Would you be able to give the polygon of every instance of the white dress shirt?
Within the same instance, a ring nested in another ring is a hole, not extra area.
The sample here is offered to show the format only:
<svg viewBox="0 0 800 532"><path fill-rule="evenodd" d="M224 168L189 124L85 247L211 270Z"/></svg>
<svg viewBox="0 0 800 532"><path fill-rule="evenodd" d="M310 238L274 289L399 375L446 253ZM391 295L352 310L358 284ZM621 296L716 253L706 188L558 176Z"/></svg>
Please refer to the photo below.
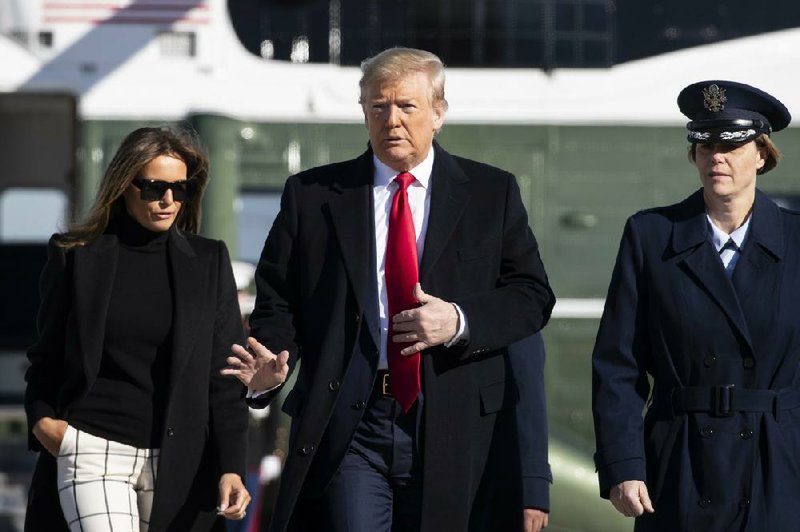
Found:
<svg viewBox="0 0 800 532"><path fill-rule="evenodd" d="M374 171L373 184L374 218L376 261L376 272L380 328L379 369L388 369L387 346L389 335L388 298L385 282L385 255L388 231L388 223L393 197L400 185L393 180L400 173L385 165L373 154ZM421 163L409 171L415 178L407 190L415 232L418 262L422 258L430 211L430 182L434 159L434 150L432 146L427 156ZM444 345L449 347L458 341L467 337L468 333L466 318L458 305L454 305L458 314L458 329L455 336Z"/></svg>

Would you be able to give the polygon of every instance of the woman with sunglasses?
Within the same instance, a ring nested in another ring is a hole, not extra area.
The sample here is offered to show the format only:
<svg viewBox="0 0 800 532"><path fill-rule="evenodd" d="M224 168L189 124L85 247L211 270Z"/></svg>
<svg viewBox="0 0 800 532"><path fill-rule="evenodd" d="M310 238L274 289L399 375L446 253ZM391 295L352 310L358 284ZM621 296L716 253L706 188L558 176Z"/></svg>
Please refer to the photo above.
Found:
<svg viewBox="0 0 800 532"><path fill-rule="evenodd" d="M247 415L241 385L220 375L231 345L243 339L236 287L225 244L198 236L201 196L208 179L208 159L192 136L162 128L141 128L126 136L101 181L97 197L85 221L50 239L48 261L41 277L41 305L38 318L39 339L28 351L26 402L31 449L41 451L29 494L26 530L120 531L209 530L225 525L219 517L242 519L250 497L243 484Z"/></svg>

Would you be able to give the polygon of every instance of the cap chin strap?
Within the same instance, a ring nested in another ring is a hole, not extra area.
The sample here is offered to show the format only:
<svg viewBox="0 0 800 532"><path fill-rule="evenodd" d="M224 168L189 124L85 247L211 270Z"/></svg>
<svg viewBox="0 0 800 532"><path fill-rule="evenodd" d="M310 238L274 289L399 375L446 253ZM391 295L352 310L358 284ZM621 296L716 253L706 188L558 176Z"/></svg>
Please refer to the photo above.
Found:
<svg viewBox="0 0 800 532"><path fill-rule="evenodd" d="M688 133L687 140L692 143L738 143L748 141L754 138L759 134L764 133L768 135L772 132L768 121L757 119L719 119L717 120L702 120L692 121L687 124Z"/></svg>
<svg viewBox="0 0 800 532"><path fill-rule="evenodd" d="M735 127L743 128L745 127L770 132L771 128L766 122L761 120L739 119L721 119L717 120L708 120L692 121L687 124L687 129L692 130L702 130L719 129Z"/></svg>

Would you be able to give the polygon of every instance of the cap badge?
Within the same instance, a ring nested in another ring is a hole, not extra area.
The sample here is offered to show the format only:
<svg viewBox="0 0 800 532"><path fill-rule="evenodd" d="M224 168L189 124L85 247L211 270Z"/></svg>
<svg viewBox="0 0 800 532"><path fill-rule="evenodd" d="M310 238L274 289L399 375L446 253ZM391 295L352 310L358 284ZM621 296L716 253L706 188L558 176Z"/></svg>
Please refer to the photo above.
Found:
<svg viewBox="0 0 800 532"><path fill-rule="evenodd" d="M704 104L705 108L713 112L718 112L724 109L724 105L727 100L725 93L725 89L720 88L717 84L712 84L703 90Z"/></svg>

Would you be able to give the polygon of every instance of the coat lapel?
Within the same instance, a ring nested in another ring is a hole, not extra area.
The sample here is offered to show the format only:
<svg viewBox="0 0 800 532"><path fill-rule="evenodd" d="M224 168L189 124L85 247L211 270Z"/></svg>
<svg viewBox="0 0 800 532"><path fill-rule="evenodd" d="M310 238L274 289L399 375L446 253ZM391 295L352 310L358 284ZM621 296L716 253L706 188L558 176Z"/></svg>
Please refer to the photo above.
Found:
<svg viewBox="0 0 800 532"><path fill-rule="evenodd" d="M173 311L172 354L170 382L175 382L190 356L195 339L197 324L201 323L201 316L204 309L202 304L204 300L202 291L205 286L209 268L210 256L198 257L188 241L177 228L173 228L168 241L168 256L173 292Z"/></svg>
<svg viewBox="0 0 800 532"><path fill-rule="evenodd" d="M776 205L759 191L757 191L748 237L743 248L741 256L734 269L733 282L742 305L751 293L771 293L761 289L765 285L773 282L770 272L775 273L783 253L783 227L780 210Z"/></svg>
<svg viewBox="0 0 800 532"><path fill-rule="evenodd" d="M683 215L673 222L673 250L679 254L685 253L682 261L695 278L707 291L731 321L752 349L752 341L740 303L730 279L726 276L718 255L709 238L704 206L702 198L702 189L689 198L686 202Z"/></svg>
<svg viewBox="0 0 800 532"><path fill-rule="evenodd" d="M119 251L119 245L116 236L104 233L88 246L75 248L75 303L82 360L87 383L93 382L99 370L103 347L106 318L115 276Z"/></svg>
<svg viewBox="0 0 800 532"><path fill-rule="evenodd" d="M353 288L357 302L376 345L380 345L380 326L377 306L378 298L376 291L377 282L375 278L374 222L372 192L372 151L368 150L355 161L351 175L342 175L340 181L330 185L335 194L328 204L333 225L341 248L341 255Z"/></svg>
<svg viewBox="0 0 800 532"><path fill-rule="evenodd" d="M430 182L431 193L428 225L423 254L420 267L420 282L424 285L446 245L469 201L470 197L464 186L469 180L453 158L434 141L435 156L433 169Z"/></svg>

